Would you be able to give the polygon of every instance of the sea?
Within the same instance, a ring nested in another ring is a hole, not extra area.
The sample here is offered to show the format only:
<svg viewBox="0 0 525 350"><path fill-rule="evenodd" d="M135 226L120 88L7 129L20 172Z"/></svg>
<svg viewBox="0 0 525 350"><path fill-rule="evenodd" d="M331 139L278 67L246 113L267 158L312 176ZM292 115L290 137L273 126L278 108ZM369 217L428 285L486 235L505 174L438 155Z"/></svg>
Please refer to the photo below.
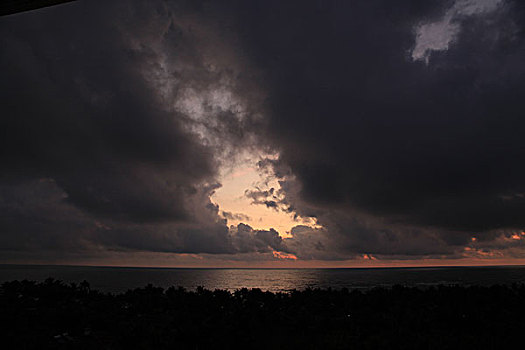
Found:
<svg viewBox="0 0 525 350"><path fill-rule="evenodd" d="M180 286L192 291L200 286L210 290L221 289L232 291L243 288L259 288L264 291L279 292L287 292L293 290L303 290L307 288L357 289L364 290L376 287L390 287L397 285L426 288L439 285L455 285L468 286L472 285L487 286L502 284L525 283L525 266L457 267L366 268L272 269L226 268L149 268L38 265L0 265L0 283L15 280L28 280L43 281L50 277L67 283L88 281L92 289L96 289L103 292L118 293L150 284L164 288Z"/></svg>

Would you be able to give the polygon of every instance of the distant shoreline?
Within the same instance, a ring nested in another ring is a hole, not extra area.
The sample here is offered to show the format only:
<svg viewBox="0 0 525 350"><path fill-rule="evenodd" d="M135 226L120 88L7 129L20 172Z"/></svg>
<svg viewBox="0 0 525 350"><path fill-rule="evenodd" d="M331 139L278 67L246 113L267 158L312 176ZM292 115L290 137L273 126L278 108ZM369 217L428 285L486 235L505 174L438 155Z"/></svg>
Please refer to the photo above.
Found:
<svg viewBox="0 0 525 350"><path fill-rule="evenodd" d="M392 286L398 284L409 286L423 286L443 284L448 285L480 285L487 286L497 284L525 283L525 266L422 267L358 268L275 269L247 268L155 268L98 266L50 265L0 265L0 281L27 280L43 281L50 277L70 283L77 283L88 280L94 288L107 292L123 292L130 288L137 288L150 283L165 288L175 284L190 289L200 286L211 289L223 289L232 291L243 287L260 289L274 292L285 291L294 289L301 290L308 288L349 288L368 289L378 286Z"/></svg>

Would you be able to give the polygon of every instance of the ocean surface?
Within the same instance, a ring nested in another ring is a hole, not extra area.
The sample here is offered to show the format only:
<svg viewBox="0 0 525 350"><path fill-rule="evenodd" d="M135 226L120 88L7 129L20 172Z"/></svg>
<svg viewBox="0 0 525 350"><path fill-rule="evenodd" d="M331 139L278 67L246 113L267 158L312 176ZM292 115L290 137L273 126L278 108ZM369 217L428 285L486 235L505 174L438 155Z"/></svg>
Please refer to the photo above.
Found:
<svg viewBox="0 0 525 350"><path fill-rule="evenodd" d="M299 269L206 269L184 268L151 268L105 267L30 265L0 265L0 282L24 279L42 281L49 277L68 282L81 282L86 279L92 288L105 292L121 292L138 287L143 287L150 283L159 287L181 286L193 291L198 285L210 289L226 289L232 291L242 288L257 288L274 292L287 291L295 289L301 290L307 288L328 288L339 289L345 287L349 289L367 289L375 287L388 287L398 284L408 286L425 287L435 285L478 285L487 286L499 284L525 283L525 266L471 267L380 268Z"/></svg>

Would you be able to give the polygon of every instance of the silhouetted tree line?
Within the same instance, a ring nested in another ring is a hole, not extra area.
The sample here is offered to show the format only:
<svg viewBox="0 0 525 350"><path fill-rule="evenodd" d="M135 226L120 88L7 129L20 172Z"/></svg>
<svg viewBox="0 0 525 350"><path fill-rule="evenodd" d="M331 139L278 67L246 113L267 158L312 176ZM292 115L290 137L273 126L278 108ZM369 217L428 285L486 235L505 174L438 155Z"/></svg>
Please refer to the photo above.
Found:
<svg viewBox="0 0 525 350"><path fill-rule="evenodd" d="M51 278L42 283L30 281L15 281L3 283L0 290L0 315L3 337L0 346L5 349L43 348L58 349L228 349L236 348L255 349L497 349L520 348L525 335L525 285L483 287L439 286L422 289L407 287L377 288L365 291L354 290L310 289L285 293L264 292L259 289L243 289L232 292L221 290L210 291L200 287L193 291L172 287L166 290L150 285L118 294L103 293L90 289L88 282L67 284Z"/></svg>

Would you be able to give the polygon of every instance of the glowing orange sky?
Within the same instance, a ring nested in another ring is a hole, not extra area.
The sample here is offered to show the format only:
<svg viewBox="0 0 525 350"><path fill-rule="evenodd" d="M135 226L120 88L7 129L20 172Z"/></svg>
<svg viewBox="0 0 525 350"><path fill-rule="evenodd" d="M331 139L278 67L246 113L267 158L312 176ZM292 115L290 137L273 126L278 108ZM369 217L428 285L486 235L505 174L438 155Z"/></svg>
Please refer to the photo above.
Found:
<svg viewBox="0 0 525 350"><path fill-rule="evenodd" d="M237 260L220 259L196 254L173 254L169 257L163 257L158 254L154 257L147 255L140 257L136 255L130 256L122 256L111 259L99 259L95 261L85 260L76 260L71 263L67 261L57 261L55 264L95 266L118 266L182 268L375 268L398 267L425 267L470 266L494 266L517 265L525 265L525 258L513 259L430 259L408 260L377 260L361 259L337 261L291 259L287 258L272 260L241 261ZM38 261L26 261L25 263L38 264Z"/></svg>
<svg viewBox="0 0 525 350"><path fill-rule="evenodd" d="M237 225L240 223L248 224L255 229L267 230L271 228L275 229L282 237L287 237L291 228L297 225L315 226L313 219L307 218L301 218L294 220L294 213L287 213L270 208L263 205L255 205L251 203L251 199L247 198L244 194L247 189L252 189L257 185L262 183L262 179L256 168L256 160L251 159L247 159L244 163L232 170L224 170L221 179L222 187L218 189L212 197L212 201L219 205L220 210L247 216L247 218L237 219L228 219L228 225ZM276 180L273 180L268 183L268 188L272 187L276 189L281 188Z"/></svg>

